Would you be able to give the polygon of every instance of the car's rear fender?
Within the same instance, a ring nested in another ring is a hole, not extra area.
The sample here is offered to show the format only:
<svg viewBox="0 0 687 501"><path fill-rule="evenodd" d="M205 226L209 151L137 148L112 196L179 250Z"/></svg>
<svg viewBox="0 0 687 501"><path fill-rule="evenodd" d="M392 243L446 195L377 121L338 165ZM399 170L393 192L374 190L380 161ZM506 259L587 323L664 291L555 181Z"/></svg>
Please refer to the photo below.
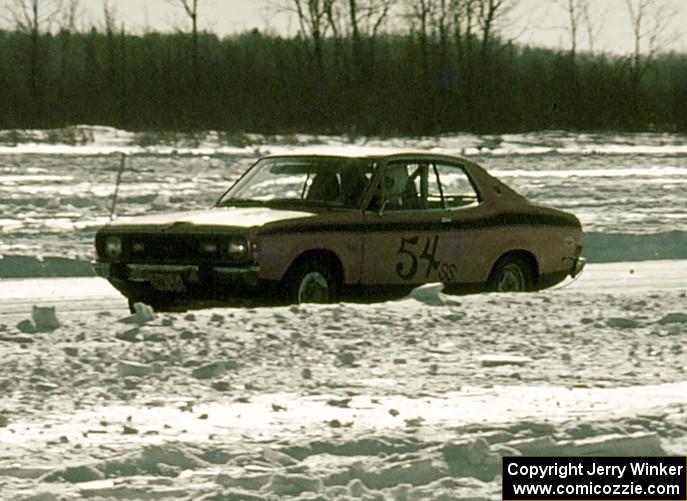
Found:
<svg viewBox="0 0 687 501"><path fill-rule="evenodd" d="M533 227L519 227L518 231L506 235L502 235L500 251L493 250L487 262L491 264L488 268L489 272L504 255L511 253L520 253L528 255L531 262L536 265L536 276L540 276L552 274L566 273L571 270L578 255L579 249L579 230L572 228L563 228L535 226Z"/></svg>
<svg viewBox="0 0 687 501"><path fill-rule="evenodd" d="M523 249L513 249L499 256L493 263L489 273L489 281L491 281L492 275L499 261L508 257L514 257L519 258L528 264L529 266L532 278L535 284L538 282L538 278L540 274L539 263L536 256L530 251Z"/></svg>

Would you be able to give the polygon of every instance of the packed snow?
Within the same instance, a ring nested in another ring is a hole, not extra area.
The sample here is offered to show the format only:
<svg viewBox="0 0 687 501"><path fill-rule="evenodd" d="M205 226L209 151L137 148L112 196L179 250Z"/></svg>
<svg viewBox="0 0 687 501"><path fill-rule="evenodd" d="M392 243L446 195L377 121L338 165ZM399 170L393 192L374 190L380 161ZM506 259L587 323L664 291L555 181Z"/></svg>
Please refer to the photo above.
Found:
<svg viewBox="0 0 687 501"><path fill-rule="evenodd" d="M436 286L401 300L370 305L348 304L202 310L188 313L156 313L143 306L132 316L123 308L104 308L90 313L43 309L2 315L0 327L0 388L3 393L0 433L0 490L12 499L116 498L239 499L337 499L366 496L371 499L499 499L501 455L654 455L687 453L687 357L685 353L687 283L682 288L619 294L580 290L521 295L444 296Z"/></svg>

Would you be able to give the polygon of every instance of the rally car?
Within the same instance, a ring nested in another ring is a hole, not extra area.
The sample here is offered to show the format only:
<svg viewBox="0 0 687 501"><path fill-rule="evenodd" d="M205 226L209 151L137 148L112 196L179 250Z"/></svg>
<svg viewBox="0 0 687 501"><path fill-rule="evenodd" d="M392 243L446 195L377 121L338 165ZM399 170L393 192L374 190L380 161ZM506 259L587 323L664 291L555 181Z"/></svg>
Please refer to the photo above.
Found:
<svg viewBox="0 0 687 501"><path fill-rule="evenodd" d="M406 289L429 282L443 282L448 290L518 292L542 289L579 274L583 269L581 224L573 214L531 203L468 159L419 151L360 148L326 148L269 155L257 161L208 210L162 214L117 220L97 231L95 270L134 303L145 302L159 308L183 298L259 297L269 295L290 302L334 302L351 290L362 291Z"/></svg>

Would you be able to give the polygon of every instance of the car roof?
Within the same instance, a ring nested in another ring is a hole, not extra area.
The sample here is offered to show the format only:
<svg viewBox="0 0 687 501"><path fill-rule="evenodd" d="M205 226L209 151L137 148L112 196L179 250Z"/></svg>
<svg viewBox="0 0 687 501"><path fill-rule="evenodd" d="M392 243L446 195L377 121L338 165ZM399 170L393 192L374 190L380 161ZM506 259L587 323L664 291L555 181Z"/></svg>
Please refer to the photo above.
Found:
<svg viewBox="0 0 687 501"><path fill-rule="evenodd" d="M440 152L434 152L425 150L405 148L381 147L353 146L313 146L287 150L266 155L266 158L285 157L322 156L328 157L345 158L380 158L396 156L418 156L438 158L460 158L455 156Z"/></svg>

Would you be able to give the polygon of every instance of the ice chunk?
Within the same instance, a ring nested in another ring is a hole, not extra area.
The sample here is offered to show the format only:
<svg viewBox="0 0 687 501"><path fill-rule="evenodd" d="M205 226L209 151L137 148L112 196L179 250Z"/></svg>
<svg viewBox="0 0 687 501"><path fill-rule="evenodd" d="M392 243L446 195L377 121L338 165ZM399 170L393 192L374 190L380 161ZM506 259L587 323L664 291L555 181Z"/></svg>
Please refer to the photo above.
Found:
<svg viewBox="0 0 687 501"><path fill-rule="evenodd" d="M119 321L122 323L133 323L141 325L149 322L154 320L156 317L155 313L151 306L144 303L137 302L133 304L135 312L134 314L124 318Z"/></svg>
<svg viewBox="0 0 687 501"><path fill-rule="evenodd" d="M432 283L417 287L411 291L409 297L428 305L437 306L442 306L446 304L441 294L445 284L439 283Z"/></svg>
<svg viewBox="0 0 687 501"><path fill-rule="evenodd" d="M480 364L484 367L492 367L506 365L514 365L521 366L532 362L531 358L524 356L492 354L494 355L484 355L479 358Z"/></svg>
<svg viewBox="0 0 687 501"><path fill-rule="evenodd" d="M117 372L120 377L125 378L130 376L137 377L145 377L153 373L154 369L152 365L144 364L133 362L120 360L117 365Z"/></svg>
<svg viewBox="0 0 687 501"><path fill-rule="evenodd" d="M683 313L668 313L659 320L659 324L665 325L663 324L680 323L687 323L687 314Z"/></svg>
<svg viewBox="0 0 687 501"><path fill-rule="evenodd" d="M297 474L275 473L272 478L268 488L273 493L281 496L290 495L294 496L306 492L318 492L323 488L321 479L314 478L303 474Z"/></svg>
<svg viewBox="0 0 687 501"><path fill-rule="evenodd" d="M198 379L208 379L216 377L222 374L226 371L239 369L239 363L234 359L229 358L222 361L211 362L194 370L192 376Z"/></svg>
<svg viewBox="0 0 687 501"><path fill-rule="evenodd" d="M56 312L55 307L49 307L33 306L32 311L32 319L34 323L36 331L43 332L53 331L59 327L59 322L56 316Z"/></svg>
<svg viewBox="0 0 687 501"><path fill-rule="evenodd" d="M610 327L622 329L631 329L636 328L640 326L639 322L631 318L617 317L614 317L607 319L606 323Z"/></svg>

